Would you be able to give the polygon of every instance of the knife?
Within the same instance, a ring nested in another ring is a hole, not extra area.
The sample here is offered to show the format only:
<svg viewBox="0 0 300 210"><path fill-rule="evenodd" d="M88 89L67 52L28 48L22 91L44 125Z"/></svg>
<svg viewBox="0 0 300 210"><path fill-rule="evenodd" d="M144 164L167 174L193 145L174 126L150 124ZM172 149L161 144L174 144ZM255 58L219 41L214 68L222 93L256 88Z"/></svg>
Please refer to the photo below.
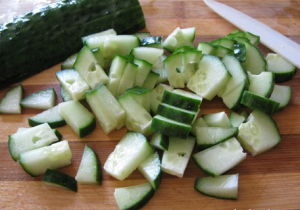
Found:
<svg viewBox="0 0 300 210"><path fill-rule="evenodd" d="M230 22L234 25L241 29L241 30L250 32L259 36L261 43L293 64L298 68L300 68L300 45L278 32L268 26L245 14L235 9L221 3L217 2L213 0L203 0L205 4L217 13L222 17Z"/></svg>

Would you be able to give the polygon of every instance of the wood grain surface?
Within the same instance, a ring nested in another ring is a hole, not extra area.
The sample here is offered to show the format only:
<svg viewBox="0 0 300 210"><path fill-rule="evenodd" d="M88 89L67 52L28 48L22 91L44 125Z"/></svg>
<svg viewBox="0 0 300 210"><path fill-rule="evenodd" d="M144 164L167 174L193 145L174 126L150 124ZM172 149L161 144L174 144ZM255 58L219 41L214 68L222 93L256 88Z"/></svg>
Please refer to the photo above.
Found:
<svg viewBox="0 0 300 210"><path fill-rule="evenodd" d="M292 99L287 108L273 116L282 134L282 142L272 150L255 157L248 155L247 159L227 173L239 173L239 198L235 201L218 199L205 196L195 191L193 185L196 177L206 176L191 160L182 179L164 173L162 183L159 189L151 200L143 209L155 210L178 209L249 210L288 209L300 209L300 76L298 72L294 79L284 84L290 85L292 89ZM23 109L23 113L19 115L0 115L0 209L10 209L14 210L25 209L31 210L80 209L118 209L113 196L114 188L133 185L145 182L145 178L137 171L124 181L119 181L111 177L103 171L103 182L102 186L88 185L79 185L78 194L64 190L46 187L41 181L41 177L33 178L24 172L20 165L12 160L9 154L7 144L8 136L13 133L20 127L28 127L27 119L42 111L33 109ZM196 33L195 46L201 41L208 41L225 35L231 32L235 27L210 10L201 0L140 0L146 19L147 27L144 31L149 31L154 35L161 35L165 37L177 27L196 27ZM221 0L228 5L234 7L266 24L300 44L300 0ZM72 164L59 170L75 177L81 158L85 142L89 145L98 153L102 166L118 141L127 132L125 128L107 135L103 133L101 127L97 124L97 129L87 137L79 139L68 125L58 129L69 142L73 155ZM58 82L55 77L55 72L60 71L60 64L59 64L21 82L25 90L25 95L50 87L54 87L58 95L57 103L61 102ZM29 10L38 5L52 2L48 0L0 0L0 21L3 22L11 17ZM229 112L218 97L211 101L203 101L200 114L222 111ZM1 98L10 87L0 89L0 98ZM259 45L265 55L269 51L266 47Z"/></svg>

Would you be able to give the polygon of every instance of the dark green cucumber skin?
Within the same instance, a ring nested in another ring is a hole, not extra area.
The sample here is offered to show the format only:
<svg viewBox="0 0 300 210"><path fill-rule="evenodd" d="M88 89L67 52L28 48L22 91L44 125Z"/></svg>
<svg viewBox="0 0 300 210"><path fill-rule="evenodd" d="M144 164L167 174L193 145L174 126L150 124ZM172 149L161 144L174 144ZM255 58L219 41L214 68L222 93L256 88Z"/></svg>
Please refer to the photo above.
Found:
<svg viewBox="0 0 300 210"><path fill-rule="evenodd" d="M0 88L4 87L51 67L66 59L70 55L77 52L81 49L82 45L81 37L112 28L119 34L134 33L145 27L145 21L143 12L138 0L63 0L38 8L25 14L21 15L10 21L1 25L0 26Z"/></svg>
<svg viewBox="0 0 300 210"><path fill-rule="evenodd" d="M74 177L72 177L64 173L48 169L47 170L43 178L43 182L47 182L52 184L56 184L58 186L63 187L72 191L77 192L77 182Z"/></svg>
<svg viewBox="0 0 300 210"><path fill-rule="evenodd" d="M241 104L246 106L254 110L254 109L258 109L266 113L271 115L277 112L280 104L279 103L267 98L262 97L258 95L250 93L249 91L244 91L241 102Z"/></svg>

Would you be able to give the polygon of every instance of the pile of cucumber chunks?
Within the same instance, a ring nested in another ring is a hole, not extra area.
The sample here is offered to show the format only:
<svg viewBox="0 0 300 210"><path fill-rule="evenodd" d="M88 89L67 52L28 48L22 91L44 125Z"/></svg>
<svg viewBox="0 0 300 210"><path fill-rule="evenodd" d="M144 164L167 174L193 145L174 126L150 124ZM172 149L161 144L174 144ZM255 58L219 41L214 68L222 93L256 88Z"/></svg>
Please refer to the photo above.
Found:
<svg viewBox="0 0 300 210"><path fill-rule="evenodd" d="M19 97L12 113L21 113L21 107L48 109L29 119L29 125L36 126L46 123L52 128L68 124L81 138L90 134L96 127L96 119L106 135L125 126L129 130L109 157L103 167L106 172L117 179L124 181L137 167L150 183L115 190L116 201L120 209L130 207L145 205L159 187L163 172L182 178L190 157L209 176L196 178L194 187L198 192L214 197L228 199L238 199L238 174L223 175L244 160L247 152L254 156L267 151L276 146L281 140L277 125L271 116L286 107L291 99L291 86L279 84L291 80L296 72L296 67L275 53L270 53L264 56L258 47L260 37L248 32L234 31L226 36L207 42L200 42L198 46L194 46L195 28L177 28L165 39L161 36L153 36L147 32L142 32L132 35L117 35L113 29L83 37L83 48L77 53L71 56L62 63L60 71L56 73L63 102L55 106L56 92L52 89L44 90L44 100L34 99L32 95L39 96L39 92L27 97L28 104L22 97L23 89L21 85L9 90L0 103L0 113L10 113L5 108L10 92ZM220 97L230 112L207 113L199 116L201 103L215 99ZM48 116L50 107L53 113L61 117L61 124L54 123L42 115ZM123 192L143 192L139 199L125 199L127 194ZM189 106L183 107L175 102L183 98L190 102ZM144 151L135 155L118 151L118 147L123 151ZM82 99L86 101L92 111L81 104ZM110 164L116 164L122 161L121 167L111 167ZM46 168L34 175L45 173ZM101 184L101 181L85 182ZM191 105L195 105L196 109L190 110ZM192 155L195 145L197 152ZM158 151L162 152L161 161ZM137 136L132 139L127 136ZM46 148L50 145L40 145ZM14 156L16 161L19 156ZM226 182L228 187L223 187ZM101 176L101 172L95 176Z"/></svg>

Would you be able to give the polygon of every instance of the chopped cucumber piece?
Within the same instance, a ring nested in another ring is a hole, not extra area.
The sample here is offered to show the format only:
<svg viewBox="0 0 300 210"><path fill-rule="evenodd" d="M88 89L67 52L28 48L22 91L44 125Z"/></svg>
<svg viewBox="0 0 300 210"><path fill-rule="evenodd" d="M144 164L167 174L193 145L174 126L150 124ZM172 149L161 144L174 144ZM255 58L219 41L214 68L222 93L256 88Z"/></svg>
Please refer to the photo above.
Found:
<svg viewBox="0 0 300 210"><path fill-rule="evenodd" d="M163 47L170 52L174 52L177 49L182 46L194 46L193 43L193 41L191 41L191 38L187 31L183 32L181 28L177 27L164 41L163 43Z"/></svg>
<svg viewBox="0 0 300 210"><path fill-rule="evenodd" d="M66 123L59 113L59 110L58 105L51 108L40 113L29 118L28 119L28 124L33 127L34 126L39 125L44 123L48 123L51 128L53 128L60 127L66 125Z"/></svg>
<svg viewBox="0 0 300 210"><path fill-rule="evenodd" d="M153 189L158 190L159 187L161 183L162 177L161 163L158 152L154 152L154 153L150 155L138 166L138 170L142 173L149 182L153 188Z"/></svg>
<svg viewBox="0 0 300 210"><path fill-rule="evenodd" d="M183 139L176 137L170 137L169 142L169 146L168 150L164 151L162 158L162 161L161 166L163 171L169 174L174 175L180 178L184 177L183 176L188 163L195 144L195 138L190 136L185 139Z"/></svg>
<svg viewBox="0 0 300 210"><path fill-rule="evenodd" d="M197 50L201 51L202 53L208 55L212 55L215 49L215 46L210 43L204 42L200 42L198 45Z"/></svg>
<svg viewBox="0 0 300 210"><path fill-rule="evenodd" d="M0 114L21 114L22 111L20 103L23 97L23 94L24 90L22 84L15 86L7 91L3 97L0 102Z"/></svg>
<svg viewBox="0 0 300 210"><path fill-rule="evenodd" d="M140 41L141 41L146 38L151 36L150 32L138 32L134 34L134 35L138 37Z"/></svg>
<svg viewBox="0 0 300 210"><path fill-rule="evenodd" d="M56 171L49 169L47 169L42 181L47 186L49 186L61 188L77 192L77 184L76 180L72 177L64 173Z"/></svg>
<svg viewBox="0 0 300 210"><path fill-rule="evenodd" d="M241 108L241 102L245 89L246 91L248 86L247 82L243 82L240 84L233 90L226 95L224 96L222 96L223 102L228 108L232 110L237 111Z"/></svg>
<svg viewBox="0 0 300 210"><path fill-rule="evenodd" d="M62 86L71 97L74 100L80 100L85 98L85 92L89 90L90 88L88 85L77 71L73 69L66 69L55 73L58 80Z"/></svg>
<svg viewBox="0 0 300 210"><path fill-rule="evenodd" d="M126 90L126 93L130 94L136 101L140 104L150 113L150 90L147 88L145 88L137 86Z"/></svg>
<svg viewBox="0 0 300 210"><path fill-rule="evenodd" d="M197 118L195 122L192 124L191 133L195 136L196 136L196 132L197 128L202 127L208 127L207 123L204 121L202 117L198 118Z"/></svg>
<svg viewBox="0 0 300 210"><path fill-rule="evenodd" d="M126 133L119 142L116 146L114 150L108 157L104 165L104 170L109 174L119 180L123 180L129 176L150 154L152 154L154 149L152 147L148 142L145 136L140 133L131 131L127 131Z"/></svg>
<svg viewBox="0 0 300 210"><path fill-rule="evenodd" d="M102 174L101 169L100 162L97 155L93 149L87 145L85 144L84 150L80 164L77 173L75 177L76 181L82 184L97 184L101 185L102 181Z"/></svg>
<svg viewBox="0 0 300 210"><path fill-rule="evenodd" d="M198 112L200 108L201 102L202 104L202 97L193 93L184 90L178 89L171 89L173 90L168 90L164 91L163 95L162 100L163 103L167 104L183 109L195 112Z"/></svg>
<svg viewBox="0 0 300 210"><path fill-rule="evenodd" d="M226 37L222 37L222 38L217 39L210 42L212 44L216 46L220 46L219 45L229 49L233 50L234 48L235 41Z"/></svg>
<svg viewBox="0 0 300 210"><path fill-rule="evenodd" d="M250 84L249 87L248 91L263 97L269 98L274 88L274 74L271 72L261 72L261 73L257 75L251 74L253 73L248 72L248 76Z"/></svg>
<svg viewBox="0 0 300 210"><path fill-rule="evenodd" d="M210 55L205 55L202 59L199 64L199 68L196 72L190 79L188 82L187 87L192 91L199 95L208 100L212 100L225 86L231 77L226 68L220 59L214 56Z"/></svg>
<svg viewBox="0 0 300 210"><path fill-rule="evenodd" d="M167 118L170 119L180 122L188 124L192 124L196 118L198 114L198 112L194 112L179 108L178 108L174 106L163 103L159 104L159 105L157 114Z"/></svg>
<svg viewBox="0 0 300 210"><path fill-rule="evenodd" d="M117 32L113 29L108 29L97 33L95 33L85 36L81 38L83 44L87 46L91 49L93 49L101 46L106 39L110 36L116 36L117 34Z"/></svg>
<svg viewBox="0 0 300 210"><path fill-rule="evenodd" d="M85 46L79 51L78 55L74 64L74 68L82 77L86 82L92 89L95 88L102 83L106 84L107 83L109 79L105 72L99 64L92 52L89 48Z"/></svg>
<svg viewBox="0 0 300 210"><path fill-rule="evenodd" d="M168 150L169 144L169 137L160 133L154 133L149 143L154 147L161 150Z"/></svg>
<svg viewBox="0 0 300 210"><path fill-rule="evenodd" d="M160 104L163 97L164 91L167 90L172 90L173 88L174 87L164 84L158 84L152 91L151 89L150 96L150 109L153 115L157 114L157 110L159 105Z"/></svg>
<svg viewBox="0 0 300 210"><path fill-rule="evenodd" d="M253 110L250 114L246 122L241 124L239 127L238 139L241 143L244 148L254 156L262 153L269 150L275 146L281 141L281 137L277 126L275 121L273 120L271 116L259 110Z"/></svg>
<svg viewBox="0 0 300 210"><path fill-rule="evenodd" d="M134 87L134 79L132 78L135 78L138 70L138 65L135 64L130 62L127 62L120 80L117 91L116 96L117 97L118 97L124 94L128 88L130 88Z"/></svg>
<svg viewBox="0 0 300 210"><path fill-rule="evenodd" d="M16 162L19 158L19 155L22 153L45 146L49 145L54 142L58 141L58 138L53 131L50 126L46 123L33 127L24 129L13 134L9 136L8 145L9 151L11 155L11 156Z"/></svg>
<svg viewBox="0 0 300 210"><path fill-rule="evenodd" d="M163 49L161 49L150 47L141 47L143 46L135 48L131 51L132 56L133 54L135 58L147 61L148 62L153 65L157 62L158 58L159 60L161 55L162 56L164 53Z"/></svg>
<svg viewBox="0 0 300 210"><path fill-rule="evenodd" d="M169 119L159 115L157 115L152 118L152 120L150 130L169 136L185 138L187 138L189 134L191 129L191 125L189 124L183 123Z"/></svg>
<svg viewBox="0 0 300 210"><path fill-rule="evenodd" d="M72 97L62 85L60 85L60 92L62 99L62 101L68 101L73 100Z"/></svg>
<svg viewBox="0 0 300 210"><path fill-rule="evenodd" d="M248 91L244 91L241 103L242 104L254 110L254 109L258 109L265 112L269 114L273 114L277 112L280 104L277 102L271 99L259 96L259 95L252 93Z"/></svg>
<svg viewBox="0 0 300 210"><path fill-rule="evenodd" d="M78 54L79 53L74 53L76 54L73 54L67 58L67 59L62 62L61 66L61 70L68 69L72 69Z"/></svg>
<svg viewBox="0 0 300 210"><path fill-rule="evenodd" d="M185 86L185 80L184 76L181 71L178 70L178 68L181 68L182 64L182 52L177 52L179 53L174 53L166 58L164 61L164 65L167 73L168 81L171 86L175 88L184 88Z"/></svg>
<svg viewBox="0 0 300 210"><path fill-rule="evenodd" d="M235 112L230 112L229 117L229 119L231 123L232 127L240 127L238 126L246 120L246 118L245 117Z"/></svg>
<svg viewBox="0 0 300 210"><path fill-rule="evenodd" d="M284 85L276 85L275 83L274 89L270 97L270 99L279 103L278 111L281 110L286 107L289 103L291 99L292 91L290 86Z"/></svg>
<svg viewBox="0 0 300 210"><path fill-rule="evenodd" d="M234 137L229 139L214 146L196 153L192 157L196 164L200 168L206 173L214 177L223 174L237 165L241 162L246 158L246 153L243 152L243 149L238 140Z"/></svg>
<svg viewBox="0 0 300 210"><path fill-rule="evenodd" d="M71 164L72 154L67 140L63 140L65 141L58 142L50 145L51 146L46 146L25 152L21 153L19 157L19 161L21 165L26 172L32 176L37 176L42 174L46 172L47 169L51 169L53 170L58 169Z"/></svg>
<svg viewBox="0 0 300 210"><path fill-rule="evenodd" d="M152 90L155 88L155 84L156 85L159 78L159 74L154 72L150 71L142 86L142 87L146 88L150 90Z"/></svg>
<svg viewBox="0 0 300 210"><path fill-rule="evenodd" d="M112 61L111 64L109 71L109 80L107 86L107 87L114 96L116 96L118 91L119 84L121 80L122 76L124 72L125 67L127 63L127 59L124 57L117 55L116 55Z"/></svg>
<svg viewBox="0 0 300 210"><path fill-rule="evenodd" d="M25 108L47 109L51 108L56 105L55 104L57 96L55 91L54 88L49 88L47 89L33 93L28 96L22 100L21 99L20 105Z"/></svg>
<svg viewBox="0 0 300 210"><path fill-rule="evenodd" d="M153 196L155 192L150 183L143 183L145 184L141 184L127 187L117 188L116 188L114 193L114 197L120 210L128 210L139 209L143 207Z"/></svg>
<svg viewBox="0 0 300 210"><path fill-rule="evenodd" d="M135 57L134 62L137 66L138 65L137 73L136 74L134 84L133 86L142 86L144 83L149 73L152 68L152 64L144 60L136 59Z"/></svg>
<svg viewBox="0 0 300 210"><path fill-rule="evenodd" d="M246 38L248 41L254 45L257 45L260 41L260 37L256 35L249 32L237 31L236 30L234 31L224 37L232 38L234 39L238 37Z"/></svg>
<svg viewBox="0 0 300 210"><path fill-rule="evenodd" d="M227 128L232 127L229 119L225 111L221 111L221 112L207 114L203 114L202 117L205 122L208 126L215 127L222 127Z"/></svg>
<svg viewBox="0 0 300 210"><path fill-rule="evenodd" d="M159 74L159 77L156 84L157 85L168 81L167 72L164 66L164 61L167 57L164 53L163 55L159 57L155 63L154 63L151 71L155 73Z"/></svg>
<svg viewBox="0 0 300 210"><path fill-rule="evenodd" d="M213 146L230 138L237 136L238 132L238 128L236 127L229 127L231 128L225 127L198 127L200 128L196 128L196 130L197 146L199 150L202 150Z"/></svg>
<svg viewBox="0 0 300 210"><path fill-rule="evenodd" d="M254 45L248 42L245 42L246 50L246 58L244 62L242 62L242 64L246 71L248 72L248 71L252 73L253 74L259 74L264 71L266 71L266 61L263 56L260 50Z"/></svg>
<svg viewBox="0 0 300 210"><path fill-rule="evenodd" d="M188 40L192 42L193 42L195 38L196 28L194 27L190 27L188 28L182 28L181 30L183 34L184 37Z"/></svg>
<svg viewBox="0 0 300 210"><path fill-rule="evenodd" d="M238 197L238 178L239 178L238 174L235 174L231 175L223 175L215 177L206 177L196 178L195 181L194 186L195 190L205 195L206 195L217 198L226 199L231 199L236 200Z"/></svg>
<svg viewBox="0 0 300 210"><path fill-rule="evenodd" d="M68 101L59 104L59 113L70 127L73 129L80 138L87 136L89 134L95 129L96 125L95 117L90 113L88 109L83 106L80 102L76 101Z"/></svg>
<svg viewBox="0 0 300 210"><path fill-rule="evenodd" d="M296 73L297 67L292 64L283 58L279 55L274 53L268 53L266 57L267 67L267 71L273 72L275 76L275 82L281 83L279 82L284 82L288 81L292 79Z"/></svg>
<svg viewBox="0 0 300 210"><path fill-rule="evenodd" d="M121 105L125 111L126 115L125 123L127 128L130 130L142 133L143 135L148 136L153 132L151 130L150 132L150 127L152 119L152 117L149 112L128 93L125 93L125 94L118 98L118 101Z"/></svg>
<svg viewBox="0 0 300 210"><path fill-rule="evenodd" d="M125 111L117 100L111 93L103 83L96 88L90 91L86 92L86 100L91 108L96 117L100 124L105 134L106 133L107 134L113 131L113 130L122 128L125 124Z"/></svg>

